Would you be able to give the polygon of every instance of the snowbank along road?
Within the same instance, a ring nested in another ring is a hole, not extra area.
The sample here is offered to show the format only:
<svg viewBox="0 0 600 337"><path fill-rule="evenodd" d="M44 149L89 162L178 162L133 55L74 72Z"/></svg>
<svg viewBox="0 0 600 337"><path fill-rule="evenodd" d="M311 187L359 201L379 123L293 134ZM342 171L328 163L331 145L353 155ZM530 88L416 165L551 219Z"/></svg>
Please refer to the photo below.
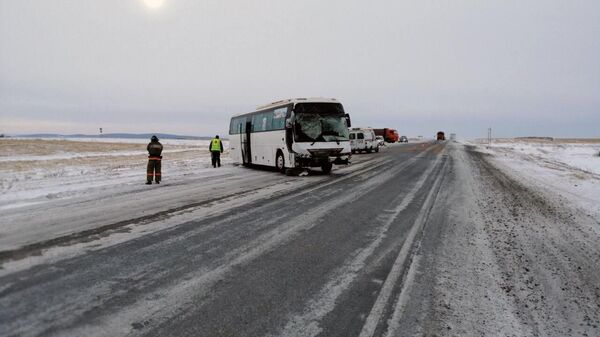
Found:
<svg viewBox="0 0 600 337"><path fill-rule="evenodd" d="M0 288L0 336L118 336L122 335L171 336L600 336L600 226L597 220L578 210L558 203L500 171L471 147L445 142L392 146L377 154L355 156L352 166L334 170L330 176L287 177L273 172L230 167L209 177L182 177L159 186L115 187L115 191L6 210L2 216Z"/></svg>

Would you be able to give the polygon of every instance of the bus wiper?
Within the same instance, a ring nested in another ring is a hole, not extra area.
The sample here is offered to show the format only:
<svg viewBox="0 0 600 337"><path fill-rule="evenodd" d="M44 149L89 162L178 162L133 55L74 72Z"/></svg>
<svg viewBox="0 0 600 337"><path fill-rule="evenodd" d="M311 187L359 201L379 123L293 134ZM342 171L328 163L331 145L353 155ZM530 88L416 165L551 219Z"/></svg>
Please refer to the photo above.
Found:
<svg viewBox="0 0 600 337"><path fill-rule="evenodd" d="M338 138L339 137L335 135L331 135L329 136L333 136L335 141L337 144L338 146L340 143L340 142Z"/></svg>
<svg viewBox="0 0 600 337"><path fill-rule="evenodd" d="M324 141L326 141L325 137L323 136L328 135L322 132L318 136L313 139L314 140L312 144L310 145L313 146L318 140L319 142L319 138L320 138Z"/></svg>
<svg viewBox="0 0 600 337"><path fill-rule="evenodd" d="M336 133L330 131L328 132L324 132L320 135L325 136L330 136L334 137L334 139L338 145L340 144L339 135Z"/></svg>

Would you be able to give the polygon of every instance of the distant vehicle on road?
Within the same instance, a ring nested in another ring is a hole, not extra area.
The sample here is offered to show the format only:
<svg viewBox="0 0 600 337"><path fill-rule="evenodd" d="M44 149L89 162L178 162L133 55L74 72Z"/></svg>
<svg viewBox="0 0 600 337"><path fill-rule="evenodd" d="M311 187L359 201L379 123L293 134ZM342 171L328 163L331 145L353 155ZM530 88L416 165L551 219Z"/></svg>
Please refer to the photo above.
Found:
<svg viewBox="0 0 600 337"><path fill-rule="evenodd" d="M375 134L372 129L362 128L354 128L349 131L349 136L352 154L353 153L364 151L370 154L372 151L379 152L379 142L376 138Z"/></svg>
<svg viewBox="0 0 600 337"><path fill-rule="evenodd" d="M282 100L259 107L256 111L244 114L236 115L231 118L229 134L230 148L230 155L234 163L240 163L244 165L260 165L276 167L279 171L284 172L289 169L309 167L320 167L325 174L330 172L333 164L347 164L351 153L348 129L350 125L350 116L344 112L342 104L335 99L325 98L297 98Z"/></svg>
<svg viewBox="0 0 600 337"><path fill-rule="evenodd" d="M399 142L404 143L408 143L408 138L406 136L402 136L399 138Z"/></svg>
<svg viewBox="0 0 600 337"><path fill-rule="evenodd" d="M385 141L383 137L384 136L376 136L376 140L378 141L379 146L385 146Z"/></svg>
<svg viewBox="0 0 600 337"><path fill-rule="evenodd" d="M386 142L390 143L394 143L399 141L399 136L396 130L394 129L388 128L385 128L381 129L372 129L375 133L375 135L382 136Z"/></svg>
<svg viewBox="0 0 600 337"><path fill-rule="evenodd" d="M439 140L443 140L441 141L445 140L445 136L444 132L440 131L437 134L437 138L435 139Z"/></svg>

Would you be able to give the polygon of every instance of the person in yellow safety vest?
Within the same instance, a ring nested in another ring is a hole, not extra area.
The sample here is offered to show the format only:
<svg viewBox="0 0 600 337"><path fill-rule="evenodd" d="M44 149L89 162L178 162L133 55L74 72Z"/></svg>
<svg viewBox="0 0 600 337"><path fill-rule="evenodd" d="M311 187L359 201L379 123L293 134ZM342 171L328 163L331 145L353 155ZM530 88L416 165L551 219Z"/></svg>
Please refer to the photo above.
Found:
<svg viewBox="0 0 600 337"><path fill-rule="evenodd" d="M151 185L154 178L156 184L160 184L161 178L161 161L162 157L161 155L163 148L157 137L153 135L150 142L147 147L148 154L147 176L147 180L146 184Z"/></svg>
<svg viewBox="0 0 600 337"><path fill-rule="evenodd" d="M214 168L219 167L221 166L220 159L220 154L223 153L223 145L217 134L214 139L211 140L209 147L209 149L211 153L211 157L212 165Z"/></svg>

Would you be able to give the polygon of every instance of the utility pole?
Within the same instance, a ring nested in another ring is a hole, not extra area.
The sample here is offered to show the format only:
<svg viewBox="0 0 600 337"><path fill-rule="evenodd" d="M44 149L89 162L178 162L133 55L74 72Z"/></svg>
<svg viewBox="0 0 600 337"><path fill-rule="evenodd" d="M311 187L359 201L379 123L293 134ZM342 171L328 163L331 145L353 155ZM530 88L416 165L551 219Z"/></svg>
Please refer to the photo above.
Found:
<svg viewBox="0 0 600 337"><path fill-rule="evenodd" d="M488 146L491 146L492 140L492 128L490 128L492 127L488 128Z"/></svg>

